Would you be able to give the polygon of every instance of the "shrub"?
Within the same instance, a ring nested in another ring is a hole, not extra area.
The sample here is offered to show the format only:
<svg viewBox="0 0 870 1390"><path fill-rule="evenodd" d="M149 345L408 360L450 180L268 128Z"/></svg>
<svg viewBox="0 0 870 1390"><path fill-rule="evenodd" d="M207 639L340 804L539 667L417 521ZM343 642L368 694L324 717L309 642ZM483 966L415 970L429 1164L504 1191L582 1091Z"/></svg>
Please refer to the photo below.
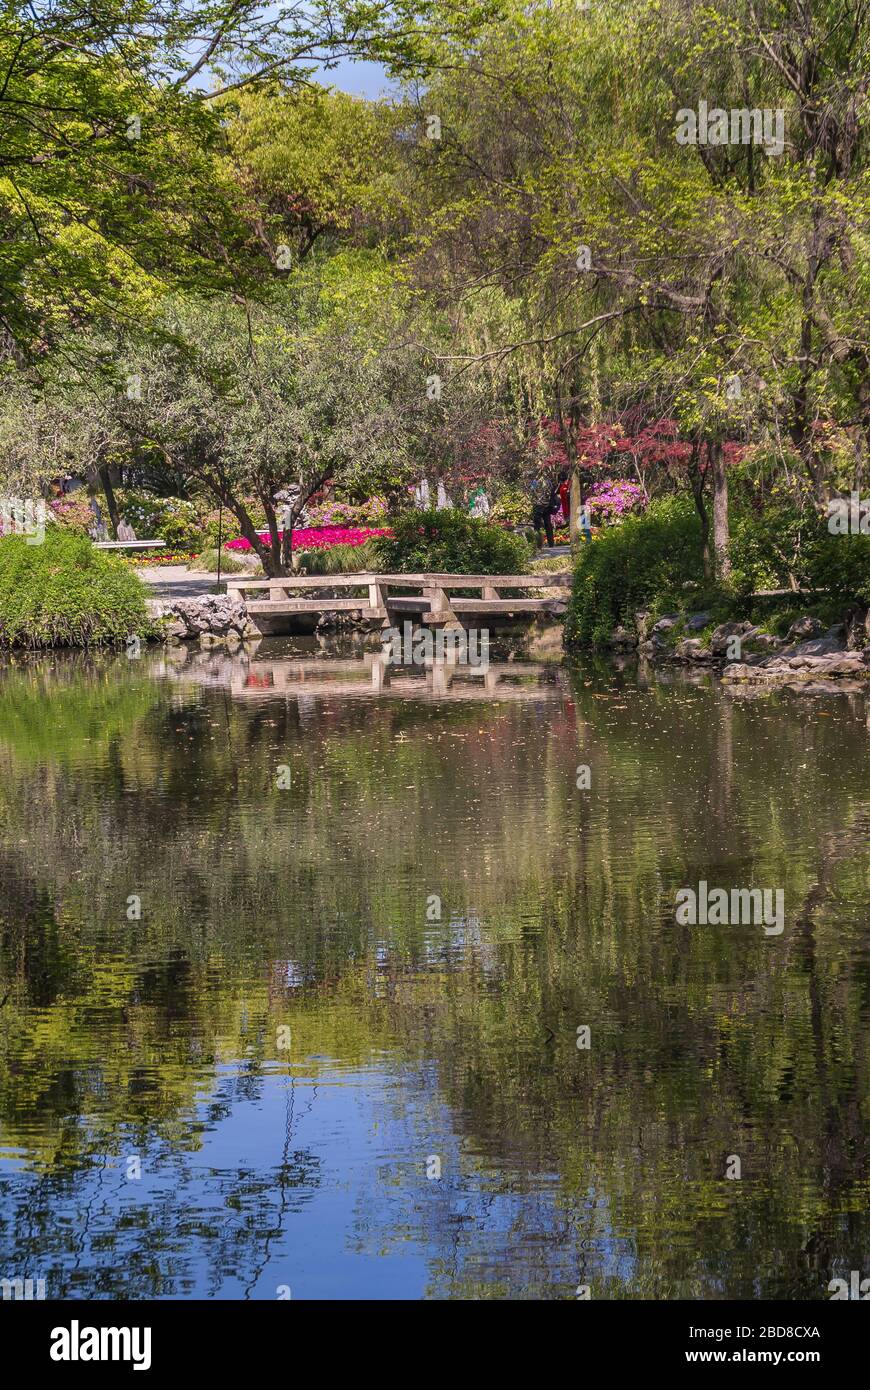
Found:
<svg viewBox="0 0 870 1390"><path fill-rule="evenodd" d="M237 553L223 549L221 553L220 570L222 574L254 573L262 569L259 561L255 564L249 559L244 558ZM190 566L193 572L217 573L218 567L218 552L216 547L204 551L197 556Z"/></svg>
<svg viewBox="0 0 870 1390"><path fill-rule="evenodd" d="M827 599L847 603L857 600L866 605L870 605L870 535L860 534L838 535L829 533L825 521L820 521L810 543L807 568L808 586L818 590L825 590Z"/></svg>
<svg viewBox="0 0 870 1390"><path fill-rule="evenodd" d="M596 483L585 499L592 521L597 524L604 522L611 523L621 520L625 515L642 509L646 501L643 489L639 484L630 480L609 478Z"/></svg>
<svg viewBox="0 0 870 1390"><path fill-rule="evenodd" d="M133 527L139 539L162 537L168 550L178 553L194 553L201 549L206 539L202 521L196 505L188 500L174 497L164 498L132 491L118 493L117 499L119 512Z"/></svg>
<svg viewBox="0 0 870 1390"><path fill-rule="evenodd" d="M117 557L94 549L88 540L61 527L47 528L44 543L30 546L24 537L12 536L0 540L0 646L44 647L57 645L88 646L121 644L131 635L146 636L152 631L145 603L145 590L139 578Z"/></svg>
<svg viewBox="0 0 870 1390"><path fill-rule="evenodd" d="M328 501L308 506L305 510L305 524L309 527L355 527L382 526L386 524L388 509L386 499L375 496L358 505L334 501Z"/></svg>
<svg viewBox="0 0 870 1390"><path fill-rule="evenodd" d="M78 493L51 500L49 504L49 517L63 527L82 535L88 535L90 528L94 523L94 514L85 495Z"/></svg>
<svg viewBox="0 0 870 1390"><path fill-rule="evenodd" d="M620 525L604 530L596 540L582 548L575 570L574 584L566 618L565 637L566 645L602 643L618 624L632 622L635 610L653 604L675 606L685 601L685 586L702 584L703 566L700 523L692 501L684 497L672 497L653 503L644 515L627 517Z"/></svg>
<svg viewBox="0 0 870 1390"><path fill-rule="evenodd" d="M329 548L301 551L297 553L296 557L300 569L311 575L327 575L353 573L373 572L377 570L379 557L373 540L356 545L336 544Z"/></svg>
<svg viewBox="0 0 870 1390"><path fill-rule="evenodd" d="M491 522L520 527L531 524L532 503L528 492L518 486L508 485L502 488L492 505L489 519Z"/></svg>
<svg viewBox="0 0 870 1390"><path fill-rule="evenodd" d="M394 521L392 538L382 538L376 544L382 572L427 572L497 574L525 573L530 557L530 547L523 539L506 531L502 527L474 518L456 509L405 512Z"/></svg>
<svg viewBox="0 0 870 1390"><path fill-rule="evenodd" d="M736 490L731 513L729 555L732 566L731 585L738 591L749 593L756 590L789 587L792 576L802 585L809 583L808 564L812 538L818 530L817 512L811 507L801 507L795 499L786 495L774 495L767 498L763 507L741 508L740 492Z"/></svg>

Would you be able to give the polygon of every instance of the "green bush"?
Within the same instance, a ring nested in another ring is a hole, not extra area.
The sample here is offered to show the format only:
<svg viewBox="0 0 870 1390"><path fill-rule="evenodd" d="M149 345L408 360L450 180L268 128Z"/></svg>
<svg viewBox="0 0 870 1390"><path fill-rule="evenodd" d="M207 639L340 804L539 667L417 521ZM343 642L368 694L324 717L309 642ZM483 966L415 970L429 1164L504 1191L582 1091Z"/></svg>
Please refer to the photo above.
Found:
<svg viewBox="0 0 870 1390"><path fill-rule="evenodd" d="M801 506L798 500L788 495L769 496L762 508L741 506L741 499L738 491L731 509L729 555L732 567L731 583L735 590L747 594L757 590L784 588L789 587L792 575L803 586L809 582L809 565L813 539L818 529L818 516L813 506Z"/></svg>
<svg viewBox="0 0 870 1390"><path fill-rule="evenodd" d="M146 608L144 584L118 557L94 549L89 540L57 526L46 529L44 543L31 545L24 536L10 536L0 540L0 646L43 647L61 645L88 647L123 643L130 635L147 636L152 631Z"/></svg>
<svg viewBox="0 0 870 1390"><path fill-rule="evenodd" d="M491 522L498 522L520 527L530 524L532 505L528 490L514 485L507 485L501 489L492 505L490 516Z"/></svg>
<svg viewBox="0 0 870 1390"><path fill-rule="evenodd" d="M174 497L164 498L141 492L125 491L117 494L118 512L132 525L139 539L162 537L168 551L179 553L194 553L202 549L206 541L203 523L196 505L188 500Z"/></svg>
<svg viewBox="0 0 870 1390"><path fill-rule="evenodd" d="M857 600L866 605L870 605L870 535L860 534L838 535L828 532L826 522L822 519L810 543L807 568L808 587L826 592L826 599L849 603Z"/></svg>
<svg viewBox="0 0 870 1390"><path fill-rule="evenodd" d="M615 627L625 622L633 626L633 612L646 606L675 607L684 605L686 587L703 585L703 563L700 522L691 499L674 497L653 502L644 515L627 517L620 525L607 528L591 543L583 546L576 567L572 593L566 616L565 645L593 644L605 641Z"/></svg>
<svg viewBox="0 0 870 1390"><path fill-rule="evenodd" d="M221 574L236 574L245 572L252 573L256 572L257 566L243 559L235 552L223 549L220 558L220 568ZM194 572L211 573L217 573L218 567L218 552L216 547L201 552L189 568Z"/></svg>
<svg viewBox="0 0 870 1390"><path fill-rule="evenodd" d="M325 575L363 573L377 572L379 559L375 541L369 541L358 545L338 544L324 548L301 551L296 554L299 569L310 575Z"/></svg>
<svg viewBox="0 0 870 1390"><path fill-rule="evenodd" d="M380 559L380 572L412 573L417 572L488 574L506 574L525 573L531 557L531 549L524 540L494 525L455 509L412 511L400 515L393 524L393 538L379 538L374 544Z"/></svg>

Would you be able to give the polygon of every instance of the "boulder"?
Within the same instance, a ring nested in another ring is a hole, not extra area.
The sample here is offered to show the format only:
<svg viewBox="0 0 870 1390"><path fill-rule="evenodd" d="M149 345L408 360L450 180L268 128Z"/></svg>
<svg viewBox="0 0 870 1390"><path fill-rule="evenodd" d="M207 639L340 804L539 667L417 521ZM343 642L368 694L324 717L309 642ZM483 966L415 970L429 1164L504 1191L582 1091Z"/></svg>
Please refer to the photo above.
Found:
<svg viewBox="0 0 870 1390"><path fill-rule="evenodd" d="M865 650L870 644L870 608L865 609L860 605L850 610L846 617L846 645L851 650Z"/></svg>
<svg viewBox="0 0 870 1390"><path fill-rule="evenodd" d="M237 643L248 635L260 635L257 630L250 634L251 624L244 601L235 594L227 595L203 595L190 598L180 598L161 606L161 617L168 618L167 636L176 640L189 640L197 638L225 639L232 633ZM208 641L203 646L214 646L216 642Z"/></svg>
<svg viewBox="0 0 870 1390"><path fill-rule="evenodd" d="M645 657L653 658L668 655L672 655L672 648L670 644L657 634L653 634L649 639L640 643L638 650Z"/></svg>
<svg viewBox="0 0 870 1390"><path fill-rule="evenodd" d="M652 635L659 635L667 632L674 628L680 621L680 614L676 613L662 616L652 627Z"/></svg>
<svg viewBox="0 0 870 1390"><path fill-rule="evenodd" d="M675 656L679 659L694 662L703 662L713 660L713 653L703 645L699 638L684 638L678 644L675 651Z"/></svg>
<svg viewBox="0 0 870 1390"><path fill-rule="evenodd" d="M790 627L786 638L788 642L817 637L823 632L823 626L818 619L809 615L802 615Z"/></svg>
<svg viewBox="0 0 870 1390"><path fill-rule="evenodd" d="M719 625L712 633L710 647L712 654L717 657L722 657L726 656L730 645L736 637L742 642L756 633L757 629L750 622L727 622Z"/></svg>
<svg viewBox="0 0 870 1390"><path fill-rule="evenodd" d="M803 642L783 653L791 659L790 665L799 665L807 659L831 655L845 650L845 630L841 624L828 630L823 636L819 636Z"/></svg>
<svg viewBox="0 0 870 1390"><path fill-rule="evenodd" d="M685 624L686 631L691 632L699 631L708 626L711 621L711 614L707 612L700 612L689 615L686 619Z"/></svg>

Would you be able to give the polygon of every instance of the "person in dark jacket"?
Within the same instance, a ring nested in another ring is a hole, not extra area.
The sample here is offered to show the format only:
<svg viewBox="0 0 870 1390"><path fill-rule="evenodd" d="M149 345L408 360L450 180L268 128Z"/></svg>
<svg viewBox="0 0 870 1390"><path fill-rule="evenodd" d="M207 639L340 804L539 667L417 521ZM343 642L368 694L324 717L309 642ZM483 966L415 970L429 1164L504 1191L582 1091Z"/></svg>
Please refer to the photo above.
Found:
<svg viewBox="0 0 870 1390"><path fill-rule="evenodd" d="M568 477L566 473L555 482L545 477L536 480L532 489L532 523L536 533L537 544L541 546L541 530L544 530L549 548L555 546L552 516L560 510L561 504L559 489L561 483Z"/></svg>

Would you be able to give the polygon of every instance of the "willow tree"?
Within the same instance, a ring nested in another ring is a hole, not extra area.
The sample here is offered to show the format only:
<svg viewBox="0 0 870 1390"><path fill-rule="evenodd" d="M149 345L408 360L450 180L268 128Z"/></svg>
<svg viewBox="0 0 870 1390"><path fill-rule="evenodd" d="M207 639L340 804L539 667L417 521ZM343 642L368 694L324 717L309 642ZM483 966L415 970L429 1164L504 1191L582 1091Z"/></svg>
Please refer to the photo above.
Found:
<svg viewBox="0 0 870 1390"><path fill-rule="evenodd" d="M418 195L417 248L423 283L436 281L442 298L469 299L496 285L516 304L521 331L492 345L461 344L453 357L469 369L512 359L534 365L576 466L576 442L581 430L629 411L636 424L673 415L710 463L714 540L721 573L728 554L726 442L768 437L797 453L821 498L826 478L815 422L830 421L852 431L856 455L866 450L867 388L867 198L861 128L866 92L866 21L844 0L815 5L717 0L700 12L686 0L604 0L580 15L573 5L520 9L486 33L475 65L458 66L427 84L422 110L438 111L440 139L409 144L408 162ZM757 143L754 116L734 144L684 143L685 111L699 112L702 104L726 111L779 113L782 144Z"/></svg>

